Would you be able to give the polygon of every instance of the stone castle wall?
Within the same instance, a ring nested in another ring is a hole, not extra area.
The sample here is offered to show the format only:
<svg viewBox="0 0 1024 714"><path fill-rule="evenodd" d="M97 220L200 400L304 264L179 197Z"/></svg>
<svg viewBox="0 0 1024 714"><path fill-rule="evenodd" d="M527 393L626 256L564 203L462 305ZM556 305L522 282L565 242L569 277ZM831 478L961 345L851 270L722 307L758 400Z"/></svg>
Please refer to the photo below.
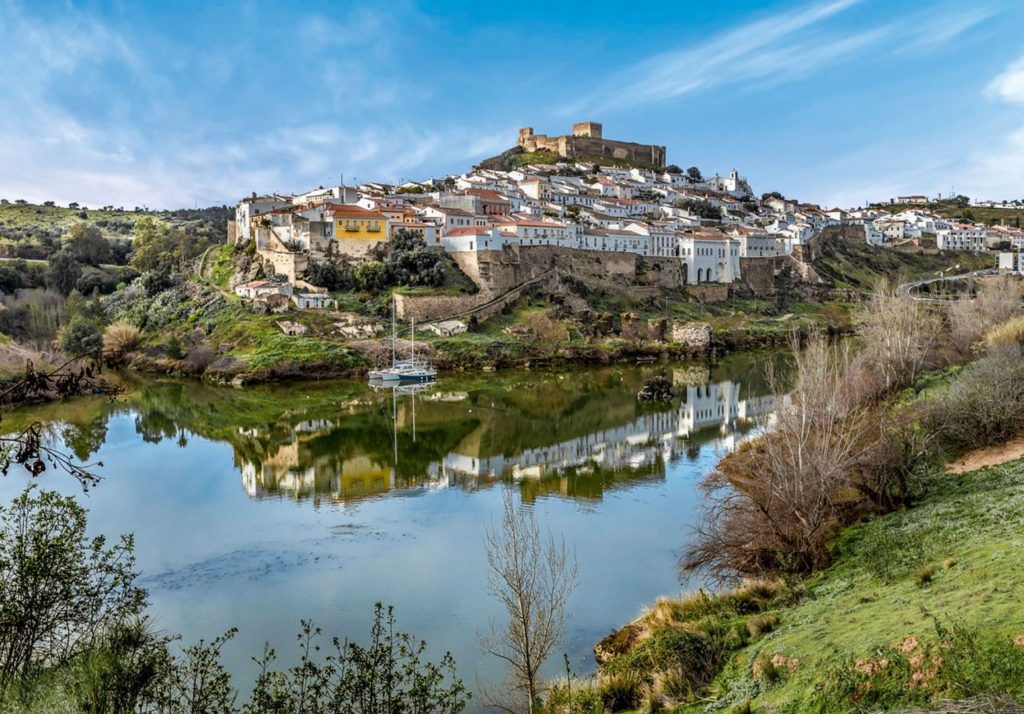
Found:
<svg viewBox="0 0 1024 714"><path fill-rule="evenodd" d="M603 138L600 124L584 122L573 125L574 135L550 136L543 134L534 134L532 128L526 127L519 130L518 145L528 152L549 151L563 157L584 159L598 157L620 160L659 168L666 166L666 150L664 146L660 146L612 140Z"/></svg>

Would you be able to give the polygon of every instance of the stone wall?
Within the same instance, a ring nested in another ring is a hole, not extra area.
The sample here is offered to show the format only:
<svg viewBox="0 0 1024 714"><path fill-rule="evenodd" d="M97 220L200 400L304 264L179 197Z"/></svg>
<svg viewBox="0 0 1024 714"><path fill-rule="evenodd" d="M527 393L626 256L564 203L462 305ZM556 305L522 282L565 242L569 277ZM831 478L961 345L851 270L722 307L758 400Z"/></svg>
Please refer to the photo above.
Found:
<svg viewBox="0 0 1024 714"><path fill-rule="evenodd" d="M603 138L600 124L585 122L574 126L574 134L579 131L578 135L549 136L544 134L535 134L530 126L519 129L518 145L528 152L549 151L567 158L586 158L601 157L627 161L638 164L660 168L666 166L666 147L614 140Z"/></svg>
<svg viewBox="0 0 1024 714"><path fill-rule="evenodd" d="M682 264L678 259L642 257L631 253L577 250L553 246L509 246L500 251L459 252L450 254L467 276L476 283L481 290L496 295L511 289L556 267L565 276L572 276L582 280L593 279L612 283L617 287L648 287L676 289L683 285Z"/></svg>
<svg viewBox="0 0 1024 714"><path fill-rule="evenodd" d="M729 296L729 285L699 284L701 285L687 285L688 294L698 300L702 299L706 303L712 303L723 302L727 300Z"/></svg>
<svg viewBox="0 0 1024 714"><path fill-rule="evenodd" d="M712 327L706 323L672 322L670 333L671 341L696 350L707 350L711 344Z"/></svg>
<svg viewBox="0 0 1024 714"><path fill-rule="evenodd" d="M287 276L289 281L294 283L305 271L308 266L308 256L303 253L295 253L263 249L259 253L265 264L273 268L273 273Z"/></svg>

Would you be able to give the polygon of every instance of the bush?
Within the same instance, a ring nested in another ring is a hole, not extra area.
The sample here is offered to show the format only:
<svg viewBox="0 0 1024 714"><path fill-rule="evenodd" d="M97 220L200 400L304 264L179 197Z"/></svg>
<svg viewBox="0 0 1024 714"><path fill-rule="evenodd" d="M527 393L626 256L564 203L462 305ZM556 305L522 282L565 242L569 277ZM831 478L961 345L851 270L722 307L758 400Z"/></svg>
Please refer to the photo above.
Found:
<svg viewBox="0 0 1024 714"><path fill-rule="evenodd" d="M114 624L139 613L145 602L144 592L135 587L133 543L131 536L122 536L118 543L108 548L103 536L90 539L86 537L86 512L70 497L29 488L0 512L0 626L0 690L16 679L30 676L44 667L62 664L91 644Z"/></svg>
<svg viewBox="0 0 1024 714"><path fill-rule="evenodd" d="M962 356L968 356L992 329L1020 314L1020 288L1015 279L1007 276L998 278L984 285L974 298L967 294L952 304L947 313L953 344Z"/></svg>
<svg viewBox="0 0 1024 714"><path fill-rule="evenodd" d="M946 447L956 450L969 449L1003 442L1024 429L1024 347L1015 343L993 348L990 353L965 367L945 393L930 402L924 421L926 428L938 434Z"/></svg>
<svg viewBox="0 0 1024 714"><path fill-rule="evenodd" d="M1015 344L1024 346L1024 317L1016 317L1008 321L989 330L985 337L985 343L988 349L991 350L1006 345L1011 345Z"/></svg>
<svg viewBox="0 0 1024 714"><path fill-rule="evenodd" d="M104 332L102 350L104 358L113 363L120 363L126 355L137 349L140 341L140 331L135 326L123 321L119 321L108 326Z"/></svg>
<svg viewBox="0 0 1024 714"><path fill-rule="evenodd" d="M61 331L59 343L60 349L71 357L76 357L99 353L103 347L103 338L95 324L80 317L74 317Z"/></svg>
<svg viewBox="0 0 1024 714"><path fill-rule="evenodd" d="M597 690L601 701L605 708L612 712L630 709L634 708L640 701L642 688L644 683L643 677L637 672L628 670L615 672L600 672L597 681Z"/></svg>

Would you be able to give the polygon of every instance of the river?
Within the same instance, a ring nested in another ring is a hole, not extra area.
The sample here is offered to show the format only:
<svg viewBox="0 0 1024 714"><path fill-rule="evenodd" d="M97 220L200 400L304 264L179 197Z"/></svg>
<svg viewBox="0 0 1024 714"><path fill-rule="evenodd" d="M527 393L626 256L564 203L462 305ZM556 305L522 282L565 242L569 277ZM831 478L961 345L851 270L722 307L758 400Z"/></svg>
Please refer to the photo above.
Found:
<svg viewBox="0 0 1024 714"><path fill-rule="evenodd" d="M234 389L187 381L127 379L127 391L113 402L98 396L16 412L4 418L7 431L32 418L47 423L49 436L84 462L100 462L101 483L80 499L90 512L89 531L109 536L134 532L138 565L155 626L190 643L238 626L239 633L223 652L238 687L247 692L256 668L250 660L269 640L285 665L294 662L299 619L312 619L327 635L364 641L376 601L394 606L399 628L427 641L432 657L450 650L467 685L501 678L501 667L481 654L476 635L502 614L487 592L483 531L501 512L501 489L509 488L535 511L541 526L564 536L577 552L580 584L572 595L568 632L549 673L559 672L565 651L578 674L594 671L592 645L656 598L700 585L681 581L675 564L698 518L702 499L698 484L720 456L753 429L774 407L763 372L775 355L732 356L710 369L702 365L599 368L557 372L514 371L444 377L433 388L411 395L372 390L357 382L306 383ZM671 373L678 395L670 404L646 405L635 400L646 374ZM38 480L43 487L82 494L69 476L50 471ZM14 473L0 481L0 498L9 502L29 479Z"/></svg>

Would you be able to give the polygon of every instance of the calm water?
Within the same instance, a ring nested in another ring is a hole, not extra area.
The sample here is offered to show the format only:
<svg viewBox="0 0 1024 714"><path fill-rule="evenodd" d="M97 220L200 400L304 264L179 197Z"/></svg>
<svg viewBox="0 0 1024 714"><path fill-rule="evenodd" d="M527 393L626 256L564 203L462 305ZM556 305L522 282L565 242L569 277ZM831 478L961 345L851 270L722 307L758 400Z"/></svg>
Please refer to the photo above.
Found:
<svg viewBox="0 0 1024 714"><path fill-rule="evenodd" d="M465 682L501 677L501 666L481 656L475 635L501 614L487 593L483 530L501 510L501 489L510 488L536 511L538 520L576 546L580 577L564 646L578 672L593 671L592 646L611 629L631 619L657 596L697 585L680 581L675 564L700 510L699 480L773 406L762 376L768 356L733 358L710 370L702 366L669 367L681 396L668 405L644 406L634 398L646 374L666 371L665 367L577 370L570 373L511 372L448 378L421 394L378 393L353 382L233 390L185 382L133 382L116 403L92 398L9 416L4 426L39 417L81 460L102 462L103 481L84 498L93 533L135 533L138 561L156 625L191 642L237 626L241 632L224 651L228 665L245 691L255 670L250 660L268 640L290 664L300 618L313 619L327 634L364 640L376 600L395 606L400 628L428 641L432 655L451 650ZM14 475L0 481L0 497L9 502L28 479ZM66 492L79 491L69 477L50 472L42 483Z"/></svg>

